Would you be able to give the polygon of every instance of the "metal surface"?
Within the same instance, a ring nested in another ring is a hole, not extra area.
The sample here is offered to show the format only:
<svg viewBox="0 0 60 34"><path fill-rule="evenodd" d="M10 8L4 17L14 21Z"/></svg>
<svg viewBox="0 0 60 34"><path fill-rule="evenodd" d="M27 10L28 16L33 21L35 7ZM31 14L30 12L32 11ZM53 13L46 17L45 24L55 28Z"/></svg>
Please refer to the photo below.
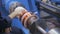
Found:
<svg viewBox="0 0 60 34"><path fill-rule="evenodd" d="M52 29L47 33L52 34L60 34L60 28L55 28L53 29Z"/></svg>
<svg viewBox="0 0 60 34"><path fill-rule="evenodd" d="M38 30L44 34L48 33L42 28L43 27L38 26L36 26Z"/></svg>
<svg viewBox="0 0 60 34"><path fill-rule="evenodd" d="M57 7L43 2L40 2L40 10L42 10L47 13L48 13L52 16L57 17L57 18L60 23L60 8ZM58 24L60 24L59 22Z"/></svg>
<svg viewBox="0 0 60 34"><path fill-rule="evenodd" d="M40 5L40 10L43 10L48 13L57 17L60 17L60 13L58 12L60 12L60 8L57 7L46 3L40 1L39 3Z"/></svg>

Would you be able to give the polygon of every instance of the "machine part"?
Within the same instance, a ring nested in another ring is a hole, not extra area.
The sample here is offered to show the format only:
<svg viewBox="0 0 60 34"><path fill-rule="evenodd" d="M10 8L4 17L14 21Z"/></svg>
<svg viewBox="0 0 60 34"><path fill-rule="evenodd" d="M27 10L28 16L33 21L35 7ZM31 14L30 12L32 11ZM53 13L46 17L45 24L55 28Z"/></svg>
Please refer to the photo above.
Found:
<svg viewBox="0 0 60 34"><path fill-rule="evenodd" d="M52 34L60 34L60 28L54 28L52 29L47 33Z"/></svg>
<svg viewBox="0 0 60 34"><path fill-rule="evenodd" d="M22 24L26 27L32 23L38 20L38 17L36 15L32 14L25 9L26 8L21 7L17 7L17 8L13 10L15 11L10 14L12 15L8 15L12 18L14 18L16 16L21 20Z"/></svg>
<svg viewBox="0 0 60 34"><path fill-rule="evenodd" d="M48 32L47 33L44 29L39 26L37 26L37 29L44 34L60 34L60 28L54 28L52 29Z"/></svg>
<svg viewBox="0 0 60 34"><path fill-rule="evenodd" d="M31 24L36 21L37 21L37 18L39 18L34 15L28 12L24 12L26 13L22 13L23 15L22 14L20 18L22 22L25 27L29 27L27 26Z"/></svg>
<svg viewBox="0 0 60 34"><path fill-rule="evenodd" d="M32 15L30 13L26 13L22 16L22 20L21 18L22 22L24 22L25 18L29 18L27 17Z"/></svg>
<svg viewBox="0 0 60 34"><path fill-rule="evenodd" d="M44 30L44 29L39 26L36 26L38 30L44 34L48 33Z"/></svg>
<svg viewBox="0 0 60 34"><path fill-rule="evenodd" d="M39 1L38 1L40 9L40 10L44 10L46 12L55 16L59 18L60 16L59 11L60 13L60 8L57 7L50 4ZM41 9L41 7L42 7L42 8Z"/></svg>
<svg viewBox="0 0 60 34"><path fill-rule="evenodd" d="M46 23L49 30L53 28L58 27L56 24L58 23L57 19L54 17L50 17L52 18L46 19Z"/></svg>

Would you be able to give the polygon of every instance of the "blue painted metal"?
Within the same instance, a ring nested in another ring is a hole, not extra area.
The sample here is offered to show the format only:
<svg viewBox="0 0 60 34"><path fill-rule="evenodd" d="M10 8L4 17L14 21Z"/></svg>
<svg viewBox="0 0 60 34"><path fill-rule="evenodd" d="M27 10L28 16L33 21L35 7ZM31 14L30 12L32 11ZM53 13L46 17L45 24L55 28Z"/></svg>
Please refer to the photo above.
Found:
<svg viewBox="0 0 60 34"><path fill-rule="evenodd" d="M35 0L0 0L0 5L1 3L0 7L0 11L2 11L3 15L2 16L4 17L8 15L9 13L9 7L12 2L17 2L15 1L22 3L20 4L24 5L27 10L33 12L37 12L38 15L38 11L37 8L35 4ZM12 21L12 26L15 26L21 29L26 33L24 34L28 34L30 32L25 28L24 27L19 20L20 19L14 18Z"/></svg>
<svg viewBox="0 0 60 34"><path fill-rule="evenodd" d="M8 15L9 11L9 9L10 3L18 1L16 2L18 2L22 3L29 12L29 6L27 0L2 0L1 3L2 1L2 6L0 6L1 7L0 10L3 11L3 15L2 16L4 17ZM25 28L24 27L21 23L17 18L16 18L12 20L12 26L15 26L21 29L22 29L22 31L26 34L28 34L30 32ZM5 7L2 7L3 6Z"/></svg>
<svg viewBox="0 0 60 34"><path fill-rule="evenodd" d="M39 17L40 16L40 12L37 7L36 2L36 0L27 0L29 5L30 11L34 13L37 13L35 14Z"/></svg>
<svg viewBox="0 0 60 34"><path fill-rule="evenodd" d="M19 2L24 5L27 10L29 10L29 6L27 2L27 0L2 0L2 4L5 5L6 11L7 9L9 12L9 7L12 2L17 2L15 1Z"/></svg>

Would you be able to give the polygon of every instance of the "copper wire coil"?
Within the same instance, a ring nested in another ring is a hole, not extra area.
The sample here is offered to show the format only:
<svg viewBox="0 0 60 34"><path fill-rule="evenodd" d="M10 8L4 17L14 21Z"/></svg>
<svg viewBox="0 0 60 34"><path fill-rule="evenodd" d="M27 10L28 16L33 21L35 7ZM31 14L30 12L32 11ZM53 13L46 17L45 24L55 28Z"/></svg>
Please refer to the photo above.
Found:
<svg viewBox="0 0 60 34"><path fill-rule="evenodd" d="M32 22L35 22L33 21L37 19L35 15L30 13L31 12L27 12L26 10L24 10L20 13L19 17L21 18L19 18L24 26L27 27L29 27L27 26L31 24L31 20L32 18Z"/></svg>
<svg viewBox="0 0 60 34"><path fill-rule="evenodd" d="M24 12L24 13L21 17L21 21L24 26L26 27L31 24L31 20L33 16L34 17L33 20L33 21L37 19L38 18L34 15L33 15L29 12Z"/></svg>
<svg viewBox="0 0 60 34"><path fill-rule="evenodd" d="M23 9L22 14L21 12L19 16L20 18L21 21L22 16L26 13L28 12L24 10Z"/></svg>
<svg viewBox="0 0 60 34"><path fill-rule="evenodd" d="M24 23L25 19L26 19L30 16L32 15L28 12L26 13L22 16L21 20L24 26Z"/></svg>

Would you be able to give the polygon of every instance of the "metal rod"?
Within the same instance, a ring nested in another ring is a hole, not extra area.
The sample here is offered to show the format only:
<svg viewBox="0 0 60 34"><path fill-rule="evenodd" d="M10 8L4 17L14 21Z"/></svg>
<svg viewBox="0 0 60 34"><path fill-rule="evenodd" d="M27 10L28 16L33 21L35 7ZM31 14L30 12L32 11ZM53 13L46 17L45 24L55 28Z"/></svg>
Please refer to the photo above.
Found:
<svg viewBox="0 0 60 34"><path fill-rule="evenodd" d="M38 30L44 34L48 33L41 27L37 25L38 26L36 26Z"/></svg>

